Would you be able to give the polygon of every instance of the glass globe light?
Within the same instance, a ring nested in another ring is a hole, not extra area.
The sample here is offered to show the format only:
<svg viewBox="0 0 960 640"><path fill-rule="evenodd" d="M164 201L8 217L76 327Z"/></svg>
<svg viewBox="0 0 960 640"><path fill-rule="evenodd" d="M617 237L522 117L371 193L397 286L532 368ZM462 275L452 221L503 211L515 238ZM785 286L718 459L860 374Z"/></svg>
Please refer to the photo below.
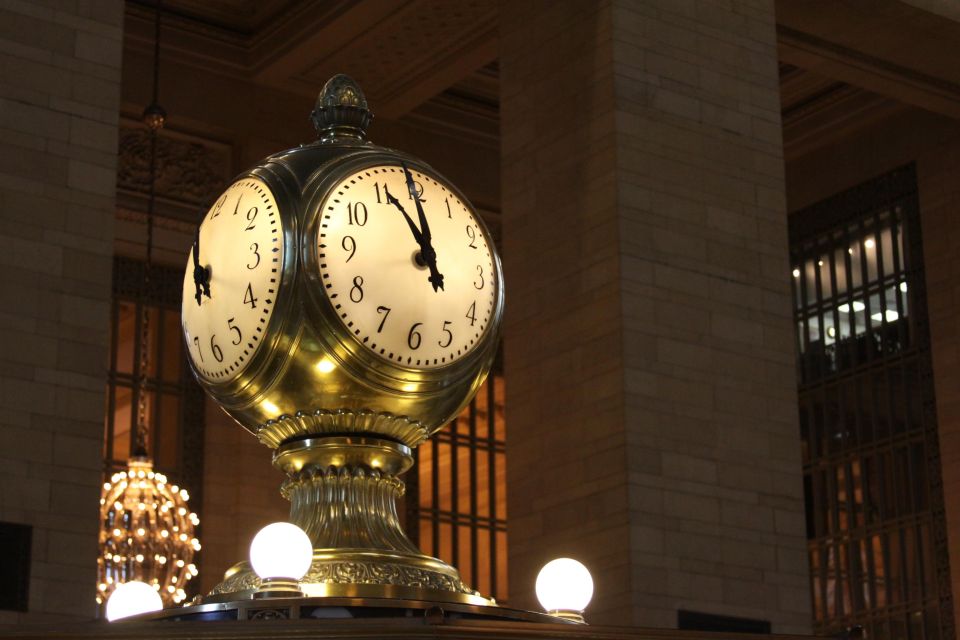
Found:
<svg viewBox="0 0 960 640"><path fill-rule="evenodd" d="M297 581L301 579L310 568L313 557L312 543L306 533L296 525L284 521L268 525L259 531L252 541L250 549L250 562L257 575L263 580L282 578Z"/></svg>
<svg viewBox="0 0 960 640"><path fill-rule="evenodd" d="M163 608L163 603L159 594L152 586L140 581L132 581L117 585L107 601L106 608L106 616L109 622L143 613L158 611Z"/></svg>
<svg viewBox="0 0 960 640"><path fill-rule="evenodd" d="M586 608L593 596L593 581L590 573L582 563L570 558L559 558L551 561L544 566L539 573L536 582L536 594L541 605L548 613L583 623L582 613Z"/></svg>

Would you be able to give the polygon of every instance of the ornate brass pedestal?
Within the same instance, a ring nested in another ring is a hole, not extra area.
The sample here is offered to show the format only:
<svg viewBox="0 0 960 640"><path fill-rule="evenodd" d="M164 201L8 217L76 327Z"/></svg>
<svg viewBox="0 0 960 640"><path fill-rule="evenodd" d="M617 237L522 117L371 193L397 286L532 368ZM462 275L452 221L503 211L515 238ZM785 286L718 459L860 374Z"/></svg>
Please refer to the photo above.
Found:
<svg viewBox="0 0 960 640"><path fill-rule="evenodd" d="M381 438L352 436L301 438L279 446L274 455L273 464L288 475L280 491L291 503L290 521L305 530L314 545L313 565L301 582L301 589L307 597L351 597L423 600L478 605L496 604L464 585L456 569L439 560L420 553L402 530L396 511L396 500L403 495L405 486L399 477L413 465L411 449L405 445ZM203 602L221 602L251 596L260 585L260 580L245 561L235 566Z"/></svg>

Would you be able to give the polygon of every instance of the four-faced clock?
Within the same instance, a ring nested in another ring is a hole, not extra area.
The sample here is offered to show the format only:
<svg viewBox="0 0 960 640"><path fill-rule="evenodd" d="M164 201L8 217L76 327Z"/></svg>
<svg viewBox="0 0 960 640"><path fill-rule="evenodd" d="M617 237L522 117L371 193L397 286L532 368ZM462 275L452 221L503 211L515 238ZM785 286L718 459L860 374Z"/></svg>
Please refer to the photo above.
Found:
<svg viewBox="0 0 960 640"><path fill-rule="evenodd" d="M376 164L350 173L333 186L320 207L316 244L321 282L328 301L345 327L363 347L382 359L410 368L435 369L451 365L473 351L490 324L499 285L489 238L474 212L454 188L439 177L401 164Z"/></svg>
<svg viewBox="0 0 960 640"><path fill-rule="evenodd" d="M244 370L264 341L266 330L275 306L283 261L283 231L275 197L266 183L257 177L245 177L234 182L215 202L200 225L191 251L183 285L182 324L190 359L197 373L208 381L222 381L234 378Z"/></svg>

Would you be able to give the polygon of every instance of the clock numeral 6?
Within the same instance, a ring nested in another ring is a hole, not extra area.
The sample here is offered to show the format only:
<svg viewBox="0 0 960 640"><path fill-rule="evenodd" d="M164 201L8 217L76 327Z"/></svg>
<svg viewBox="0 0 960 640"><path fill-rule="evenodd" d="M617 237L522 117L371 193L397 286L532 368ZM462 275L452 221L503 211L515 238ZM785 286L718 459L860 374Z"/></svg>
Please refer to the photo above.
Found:
<svg viewBox="0 0 960 640"><path fill-rule="evenodd" d="M215 334L211 336L210 342L211 346L211 350L215 358L219 362L223 362L223 354L221 348L215 342Z"/></svg>
<svg viewBox="0 0 960 640"><path fill-rule="evenodd" d="M228 328L232 331L236 332L236 340L230 342L235 346L240 344L242 341L242 335L241 331L239 327L233 324L235 318L228 318Z"/></svg>
<svg viewBox="0 0 960 640"><path fill-rule="evenodd" d="M362 202L358 202L356 203L348 203L348 225L366 226L368 218L367 206Z"/></svg>
<svg viewBox="0 0 960 640"><path fill-rule="evenodd" d="M422 340L421 334L417 331L416 332L417 327L422 326L423 323L418 322L413 324L408 335L408 345L411 350L417 350L421 344Z"/></svg>
<svg viewBox="0 0 960 640"><path fill-rule="evenodd" d="M442 331L447 334L447 339L446 343L438 341L438 345L444 348L448 347L452 344L453 340L453 333L446 327L453 323L450 321L444 321L443 324Z"/></svg>

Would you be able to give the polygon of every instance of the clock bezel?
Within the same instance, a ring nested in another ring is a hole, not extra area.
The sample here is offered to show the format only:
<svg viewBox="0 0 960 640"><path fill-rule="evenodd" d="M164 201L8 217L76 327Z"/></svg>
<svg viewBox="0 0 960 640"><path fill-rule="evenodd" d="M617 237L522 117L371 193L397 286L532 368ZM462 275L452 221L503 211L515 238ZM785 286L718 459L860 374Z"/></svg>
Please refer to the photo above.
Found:
<svg viewBox="0 0 960 640"><path fill-rule="evenodd" d="M231 405L230 398L237 398L246 392L251 385L259 381L258 387L263 389L274 376L269 374L265 375L264 369L274 362L273 355L282 347L280 342L289 339L287 328L290 323L295 322L297 314L291 312L294 297L287 293L294 287L298 272L298 225L297 206L298 194L294 194L287 184L297 182L284 165L277 163L266 163L243 172L234 177L220 193L218 198L235 184L245 179L256 178L265 183L276 202L283 246L283 256L278 270L279 275L272 312L263 332L263 337L248 360L232 374L219 378L209 378L197 368L183 329L183 319L181 313L181 333L184 337L189 366L197 380L215 396L225 407ZM188 270L192 269L191 257L188 251ZM201 222L205 222L210 211L208 207Z"/></svg>
<svg viewBox="0 0 960 640"><path fill-rule="evenodd" d="M504 301L502 266L493 238L480 215L463 192L444 176L422 161L401 152L382 150L366 150L340 158L333 164L322 167L316 174L320 179L310 184L305 193L304 241L301 247L304 279L308 284L307 300L310 311L323 319L331 331L320 337L336 363L358 377L363 377L390 390L411 393L431 391L475 375L482 369L485 374L494 357L501 331ZM386 165L399 166L402 161L411 169L430 176L459 198L474 218L490 249L495 277L493 307L488 323L473 349L458 360L440 367L428 368L402 364L377 354L354 335L343 323L326 292L321 276L318 243L322 213L336 186L348 176L367 168Z"/></svg>

